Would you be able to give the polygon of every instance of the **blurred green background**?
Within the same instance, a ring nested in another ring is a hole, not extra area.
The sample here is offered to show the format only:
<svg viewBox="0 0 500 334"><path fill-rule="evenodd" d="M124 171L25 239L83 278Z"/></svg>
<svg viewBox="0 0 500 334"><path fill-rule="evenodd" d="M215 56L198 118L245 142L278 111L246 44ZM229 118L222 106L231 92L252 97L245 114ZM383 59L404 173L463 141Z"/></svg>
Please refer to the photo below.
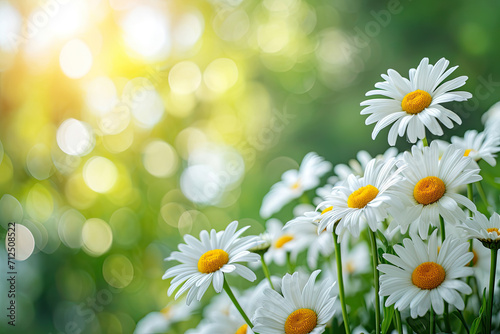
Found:
<svg viewBox="0 0 500 334"><path fill-rule="evenodd" d="M257 1L229 0L193 1L86 0L10 1L0 0L0 235L4 240L9 220L26 226L28 230L17 250L29 252L30 240L34 241L33 253L26 260L17 262L17 311L16 328L9 327L3 311L0 332L63 333L133 333L136 322L152 311L159 311L172 300L167 297L168 282L160 280L167 266L163 260L187 232L196 235L203 229L222 229L233 219L252 226L250 233L262 233L264 221L257 216L263 196L286 169L295 168L307 152L314 151L335 164L351 160L360 149L375 155L387 150L387 130L371 141L372 126L365 126L359 103L389 67L405 75L426 56L434 63L443 56L459 67L452 76L469 75L465 88L475 96L468 102L448 106L459 114L464 123L445 133L444 140L454 134L461 135L468 129L482 130L480 115L500 99L499 1L462 1L273 0ZM6 310L7 281L1 277L1 310ZM7 254L2 246L0 264L7 272ZM403 151L411 146L400 138L397 147ZM289 220L291 204L278 217ZM188 322L181 324L179 331L197 325Z"/></svg>

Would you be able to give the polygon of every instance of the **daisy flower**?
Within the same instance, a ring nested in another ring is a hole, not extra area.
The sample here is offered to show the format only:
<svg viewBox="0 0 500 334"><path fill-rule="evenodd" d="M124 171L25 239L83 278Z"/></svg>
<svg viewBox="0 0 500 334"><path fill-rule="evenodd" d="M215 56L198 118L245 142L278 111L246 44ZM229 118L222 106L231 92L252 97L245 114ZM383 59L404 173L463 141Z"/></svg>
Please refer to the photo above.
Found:
<svg viewBox="0 0 500 334"><path fill-rule="evenodd" d="M487 131L491 129L496 128L497 133L498 131L498 126L500 123L500 101L499 101L489 108L489 110L484 113L481 119L483 124L484 124Z"/></svg>
<svg viewBox="0 0 500 334"><path fill-rule="evenodd" d="M264 196L260 212L261 217L268 218L272 215L277 212L286 204L299 197L306 191L314 188L319 185L321 177L332 169L332 164L313 152L309 152L304 158L300 166L299 170L289 170L283 173L281 181L273 185L269 193Z"/></svg>
<svg viewBox="0 0 500 334"><path fill-rule="evenodd" d="M398 134L402 137L406 132L410 142L415 143L417 138L422 139L426 136L426 128L434 135L442 135L443 131L438 120L448 128L453 128L453 122L461 124L460 116L440 105L444 103L454 101L465 101L473 96L469 92L453 90L463 86L468 78L464 75L444 83L443 82L458 66L446 70L449 64L448 60L442 58L434 65L429 64L429 58L423 58L417 68L409 70L409 79L403 77L396 71L389 68L387 75L381 74L385 81L374 84L377 89L367 92L365 96L381 95L389 98L382 98L367 100L361 103L361 106L368 106L361 111L362 115L370 115L364 122L368 125L376 122L372 135L373 140L381 130L393 123L388 136L388 141L391 146L395 145Z"/></svg>
<svg viewBox="0 0 500 334"><path fill-rule="evenodd" d="M463 138L455 136L451 137L451 143L463 150L465 156L469 156L476 162L482 159L492 166L496 166L496 153L500 151L500 136L498 135L494 136L492 132L483 132L479 133L475 130L467 130ZM473 164L478 168L477 164Z"/></svg>
<svg viewBox="0 0 500 334"><path fill-rule="evenodd" d="M250 227L248 226L236 231L238 222L233 220L224 231L216 232L213 228L209 234L206 230L200 231L200 240L188 235L183 236L186 244L179 244L179 252L174 252L165 260L175 260L182 263L171 268L163 275L163 279L174 277L168 290L169 297L179 286L183 285L176 294L175 300L189 289L186 300L188 305L195 299L200 300L212 282L216 292L220 293L223 287L224 275L233 272L250 281L254 281L257 277L251 270L236 262L250 262L259 260L259 255L247 251L261 242L259 238L252 236L238 237Z"/></svg>
<svg viewBox="0 0 500 334"><path fill-rule="evenodd" d="M281 266L285 264L286 262L287 253L290 253L290 257L292 261L296 260L298 254L309 246L308 240L301 235L297 229L291 229L283 230L283 224L277 219L271 219L266 222L267 239L268 237L271 245L264 255L264 259L267 264L269 264L273 262Z"/></svg>
<svg viewBox="0 0 500 334"><path fill-rule="evenodd" d="M190 330L185 334L211 334L215 333L220 334L252 334L254 333L246 323L244 319L237 313L234 313L229 315L220 315L216 316L208 321L203 321L199 324L195 330Z"/></svg>
<svg viewBox="0 0 500 334"><path fill-rule="evenodd" d="M351 159L348 164L339 164L334 167L334 173L338 176L340 180L345 180L352 174L362 177L367 166L370 161L375 158L379 160L386 161L391 160L389 159L394 158L398 155L398 151L395 147L391 147L382 154L373 157L367 152L363 150L359 151L356 156L356 159Z"/></svg>
<svg viewBox="0 0 500 334"><path fill-rule="evenodd" d="M478 239L486 248L495 249L500 249L500 217L498 213L493 213L489 221L485 215L479 212L476 212L473 218L468 218L470 219L460 226L467 234L468 237Z"/></svg>
<svg viewBox="0 0 500 334"><path fill-rule="evenodd" d="M360 178L350 174L344 185L334 187L327 200L320 204L323 207L333 207L328 212L324 212L320 219L318 229L332 233L335 225L338 222L335 233L342 237L343 233L347 229L351 232L353 236L358 237L360 232L360 224L367 223L374 232L377 228L377 224L387 217L387 201L390 200L388 189L401 179L395 172L396 159L393 158L386 162L377 159L373 159L368 163L364 173L364 177Z"/></svg>
<svg viewBox="0 0 500 334"><path fill-rule="evenodd" d="M287 274L283 277L282 284L282 295L273 290L269 289L265 290L262 305L256 312L254 320L254 326L253 330L261 334L307 334L305 333L318 334L324 332L327 323L332 319L335 310L334 307L335 298L332 293L333 285L330 281L324 281L319 284L314 283L321 270L316 270L311 275L305 284L300 281L298 273L291 275Z"/></svg>
<svg viewBox="0 0 500 334"><path fill-rule="evenodd" d="M148 314L138 322L134 331L134 334L162 333L167 332L172 324L178 322L188 319L192 314L195 308L199 307L199 304L192 304L189 306L184 303L180 303L176 302L168 305L159 312L152 312Z"/></svg>
<svg viewBox="0 0 500 334"><path fill-rule="evenodd" d="M323 211L327 212L332 208L324 208L322 212L313 211L309 211L298 217L288 222L283 229L287 231L295 228L295 233L301 235L301 238L307 239L309 245L307 253L307 263L310 268L316 268L318 259L320 254L325 258L331 255L334 250L333 238L332 233L330 233L325 230L319 230L318 227L321 216Z"/></svg>
<svg viewBox="0 0 500 334"><path fill-rule="evenodd" d="M393 248L397 255L386 254L382 255L390 264L381 264L377 267L380 272L384 273L380 278L380 296L388 296L385 305L387 307L393 304L395 308L401 311L410 308L411 317L423 316L431 307L437 315L443 314L445 301L460 310L464 309L464 302L459 293L470 294L472 290L461 278L472 275L473 271L468 266L473 257L472 253L468 252L469 244L452 237L447 237L438 251L437 229L431 236L427 246L416 234L411 234L411 238L403 241L404 247L396 244Z"/></svg>
<svg viewBox="0 0 500 334"><path fill-rule="evenodd" d="M432 142L430 146L421 149L414 145L410 153L405 152L402 160L398 163L404 178L393 187L394 200L391 201L389 210L394 218L394 222L400 225L402 233L406 233L409 223L414 234L418 228L421 239L427 239L429 224L438 227L440 223L439 216L443 217L446 222L453 224L458 223L466 218L465 214L458 205L462 205L475 212L475 205L466 197L458 193L458 189L467 184L482 180L478 169L466 169L471 161L471 157L465 157L462 150L458 149L453 145L448 146L440 160L437 142Z"/></svg>

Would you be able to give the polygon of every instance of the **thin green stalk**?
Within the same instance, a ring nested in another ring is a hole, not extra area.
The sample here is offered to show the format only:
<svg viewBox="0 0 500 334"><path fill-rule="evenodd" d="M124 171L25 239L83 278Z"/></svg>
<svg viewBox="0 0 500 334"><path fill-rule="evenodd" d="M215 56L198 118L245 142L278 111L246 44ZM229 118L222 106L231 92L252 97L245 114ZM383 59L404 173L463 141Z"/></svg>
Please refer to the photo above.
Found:
<svg viewBox="0 0 500 334"><path fill-rule="evenodd" d="M340 244L339 244L337 239L337 235L333 231L333 238L335 249L336 260L337 270L338 282L339 294L339 298L341 303L343 320L346 334L351 334L349 320L346 307L344 291L343 275L342 270L342 264Z"/></svg>
<svg viewBox="0 0 500 334"><path fill-rule="evenodd" d="M403 330L401 316L400 312L396 309L395 308L395 313L396 325L398 333L399 334L403 334Z"/></svg>
<svg viewBox="0 0 500 334"><path fill-rule="evenodd" d="M295 270L295 265L291 260L291 252L287 251L286 254L286 259L288 271L289 274L293 274Z"/></svg>
<svg viewBox="0 0 500 334"><path fill-rule="evenodd" d="M430 325L429 323L430 330L430 334L435 334L435 317L434 312L432 308L432 306L429 311L430 313Z"/></svg>
<svg viewBox="0 0 500 334"><path fill-rule="evenodd" d="M429 146L428 143L427 139L425 136L422 140L424 147L428 147Z"/></svg>
<svg viewBox="0 0 500 334"><path fill-rule="evenodd" d="M481 199L487 207L491 207L491 205L490 205L484 190L482 186L482 185L481 181L479 181L475 183L476 187L481 198Z"/></svg>
<svg viewBox="0 0 500 334"><path fill-rule="evenodd" d="M373 275L374 275L375 297L375 310L376 330L376 334L380 334L380 325L381 321L380 312L380 308L379 285L379 274L377 269L378 263L378 257L376 241L375 232L369 230L370 239L372 251Z"/></svg>
<svg viewBox="0 0 500 334"><path fill-rule="evenodd" d="M495 279L497 260L498 250L496 249L491 249L491 262L490 271L489 292L489 296L487 304L487 331L485 332L490 333L491 331L492 315L493 301L494 295Z"/></svg>
<svg viewBox="0 0 500 334"><path fill-rule="evenodd" d="M445 326L445 330L447 333L451 333L451 328L449 314L449 305L446 301L444 304L444 314ZM444 243L446 236L445 225L444 220L442 216L440 216L440 220L441 236L442 243Z"/></svg>
<svg viewBox="0 0 500 334"><path fill-rule="evenodd" d="M224 278L223 288L241 315L249 327L252 328L254 327L250 320L245 313L231 290L230 287L225 279Z"/></svg>
<svg viewBox="0 0 500 334"><path fill-rule="evenodd" d="M275 290L271 279L269 269L266 263L264 258L264 254L260 254L261 258L261 261L264 274L268 280L268 281L270 285L271 289Z"/></svg>
<svg viewBox="0 0 500 334"><path fill-rule="evenodd" d="M472 184L467 184L467 195L468 199L472 202L474 202L473 197L473 188ZM469 217L472 217L473 213L470 209L469 212Z"/></svg>

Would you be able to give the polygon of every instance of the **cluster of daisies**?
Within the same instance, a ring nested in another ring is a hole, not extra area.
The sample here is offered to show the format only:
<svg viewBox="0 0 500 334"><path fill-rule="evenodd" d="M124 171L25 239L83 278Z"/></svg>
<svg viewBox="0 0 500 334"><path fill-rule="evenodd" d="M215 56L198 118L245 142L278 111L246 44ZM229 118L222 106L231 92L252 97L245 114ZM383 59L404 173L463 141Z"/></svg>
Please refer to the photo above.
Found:
<svg viewBox="0 0 500 334"><path fill-rule="evenodd" d="M375 123L373 138L389 125L388 143L394 146L398 136L405 137L414 146L401 153L394 147L374 157L363 150L347 164L333 165L315 153L306 154L298 170L288 170L263 199L259 215L266 220L266 232L260 235L242 236L249 226L238 229L238 221L231 222L224 231L202 231L198 238L188 235L167 260L180 262L167 270L163 278L169 281L168 294L186 300L173 303L161 312L152 313L138 323L136 333L165 332L172 323L184 320L197 313L203 313L203 320L187 333L224 333L299 334L331 332L360 333L459 332L488 333L500 330L499 303L494 304L498 253L500 246L500 219L496 206L498 195L493 187L486 192L482 186L484 164L494 167L500 147L500 104L495 105L482 117L485 127L483 131L469 130L461 137L451 137L450 143L440 139L428 140L428 133L438 137L444 134L442 125L449 129L462 122L457 114L442 104L471 99L471 93L457 90L465 84L467 77L448 78L458 67L449 67L449 61L443 58L433 65L425 57L416 68L411 68L407 79L391 68L366 96L382 96L361 102L361 115L369 115L365 124ZM293 217L284 223L275 217L291 202L295 204ZM234 285L246 286L234 276L256 283L245 289L235 289ZM204 297L211 286L216 293L207 305ZM492 184L498 180L490 175L484 179ZM333 169L333 175L322 181Z"/></svg>

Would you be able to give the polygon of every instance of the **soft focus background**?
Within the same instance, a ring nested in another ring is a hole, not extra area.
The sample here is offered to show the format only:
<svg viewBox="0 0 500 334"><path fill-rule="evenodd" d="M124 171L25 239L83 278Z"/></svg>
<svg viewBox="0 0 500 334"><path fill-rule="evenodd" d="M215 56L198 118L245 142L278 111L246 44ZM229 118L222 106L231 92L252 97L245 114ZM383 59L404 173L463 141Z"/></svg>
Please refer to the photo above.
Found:
<svg viewBox="0 0 500 334"><path fill-rule="evenodd" d="M350 161L361 148L375 155L387 150L387 129L375 141L371 140L372 126L365 126L359 103L389 67L404 75L426 55L434 63L443 56L459 67L453 76L469 75L465 88L475 96L469 102L448 106L460 115L464 123L447 132L443 140L472 128L482 130L480 115L500 99L499 1L448 1L289 0L246 1L242 0L180 1L130 0L0 0L0 224L0 237L4 240L9 220L28 227L18 236L18 251L26 260L17 262L17 316L15 329L6 326L6 276L0 278L0 332L45 333L132 333L136 323L148 313L161 310L171 301L167 296L168 283L160 279L168 265L163 260L187 232L196 235L203 229L222 229L232 220L240 220L240 226L252 224L251 233L262 233L264 221L257 216L263 196L286 169L295 168L307 152L314 151L335 163ZM4 246L0 251L0 273L8 270ZM171 331L181 333L197 324L186 322ZM400 138L398 148L407 149L411 146ZM290 210L277 216L287 221Z"/></svg>

